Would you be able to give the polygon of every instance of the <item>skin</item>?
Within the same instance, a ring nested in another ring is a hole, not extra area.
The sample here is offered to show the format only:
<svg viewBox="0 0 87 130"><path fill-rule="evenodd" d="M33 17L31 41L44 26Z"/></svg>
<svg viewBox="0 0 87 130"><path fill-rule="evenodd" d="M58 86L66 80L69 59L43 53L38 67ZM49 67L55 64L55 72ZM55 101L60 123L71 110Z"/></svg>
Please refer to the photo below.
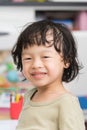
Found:
<svg viewBox="0 0 87 130"><path fill-rule="evenodd" d="M36 86L38 91L35 94L32 99L32 100L36 102L49 101L54 99L63 94L67 93L67 92L63 86L62 81L62 77L64 69L65 68L69 67L68 66L64 64L62 56L56 51L53 45L50 47L45 46L41 45L40 46L36 45L34 45L30 47L28 46L27 48L23 49L22 56L23 73L26 78L34 84L34 86ZM47 40L52 44L53 40L52 37L52 33L48 32L47 36Z"/></svg>

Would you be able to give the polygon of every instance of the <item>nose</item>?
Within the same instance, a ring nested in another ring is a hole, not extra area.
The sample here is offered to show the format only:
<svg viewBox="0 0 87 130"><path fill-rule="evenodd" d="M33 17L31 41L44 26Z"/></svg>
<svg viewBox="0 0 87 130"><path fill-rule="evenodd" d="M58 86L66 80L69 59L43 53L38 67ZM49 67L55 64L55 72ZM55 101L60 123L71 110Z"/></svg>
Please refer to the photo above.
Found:
<svg viewBox="0 0 87 130"><path fill-rule="evenodd" d="M39 59L34 59L32 65L32 67L33 69L38 68L42 68L43 66L43 62Z"/></svg>

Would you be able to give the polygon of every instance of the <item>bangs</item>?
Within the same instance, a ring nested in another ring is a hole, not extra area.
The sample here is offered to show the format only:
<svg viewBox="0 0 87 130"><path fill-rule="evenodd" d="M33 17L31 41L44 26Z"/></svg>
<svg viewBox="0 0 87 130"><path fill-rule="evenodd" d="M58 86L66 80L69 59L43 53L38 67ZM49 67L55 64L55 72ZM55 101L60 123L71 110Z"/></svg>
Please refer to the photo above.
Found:
<svg viewBox="0 0 87 130"><path fill-rule="evenodd" d="M49 47L53 45L55 48L57 52L61 52L62 50L63 35L62 34L58 29L59 28L57 28L53 26L53 27L49 25L46 27L42 27L44 28L39 29L39 32L38 29L33 32L34 33L31 32L23 34L23 40L21 40L22 42L21 41L22 46L24 49L30 46L30 47L36 45L40 46L41 45Z"/></svg>

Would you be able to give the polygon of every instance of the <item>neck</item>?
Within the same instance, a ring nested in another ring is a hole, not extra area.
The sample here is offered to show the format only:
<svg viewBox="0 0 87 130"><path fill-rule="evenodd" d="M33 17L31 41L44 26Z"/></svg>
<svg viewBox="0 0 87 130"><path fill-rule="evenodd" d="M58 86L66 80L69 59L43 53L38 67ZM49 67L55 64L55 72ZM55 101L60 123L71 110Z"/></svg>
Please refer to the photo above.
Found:
<svg viewBox="0 0 87 130"><path fill-rule="evenodd" d="M63 85L64 84L61 84L56 86L52 86L46 87L48 86L42 87L37 88L38 92L38 94L45 94L46 92L46 94L59 93L65 92L66 90Z"/></svg>
<svg viewBox="0 0 87 130"><path fill-rule="evenodd" d="M36 102L40 101L38 102L45 101L50 101L57 98L62 95L68 92L66 90L63 86L63 85L60 86L56 86L52 88L48 87L50 88L42 88L44 89L40 88L39 88L37 92L35 94L32 99L32 100Z"/></svg>

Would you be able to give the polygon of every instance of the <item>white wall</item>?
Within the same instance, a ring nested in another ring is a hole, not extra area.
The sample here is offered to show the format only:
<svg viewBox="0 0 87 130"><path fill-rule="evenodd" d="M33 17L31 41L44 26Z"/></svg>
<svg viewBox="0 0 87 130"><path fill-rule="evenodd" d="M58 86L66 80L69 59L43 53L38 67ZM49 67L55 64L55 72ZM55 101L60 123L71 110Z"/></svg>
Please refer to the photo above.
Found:
<svg viewBox="0 0 87 130"><path fill-rule="evenodd" d="M74 94L79 95L87 95L87 31L82 31L80 32L75 32L73 33L77 41L78 51L79 61L82 62L83 66L84 66L82 70L81 70L79 75L78 76L75 80L68 84L65 85L69 88L67 89L70 89Z"/></svg>
<svg viewBox="0 0 87 130"><path fill-rule="evenodd" d="M24 25L27 23L34 21L35 17L35 13L33 9L34 8L26 7L19 7L5 6L7 7L0 6L0 32L7 32L10 34L5 36L0 36L0 50L11 49L15 42L17 38L19 33Z"/></svg>

